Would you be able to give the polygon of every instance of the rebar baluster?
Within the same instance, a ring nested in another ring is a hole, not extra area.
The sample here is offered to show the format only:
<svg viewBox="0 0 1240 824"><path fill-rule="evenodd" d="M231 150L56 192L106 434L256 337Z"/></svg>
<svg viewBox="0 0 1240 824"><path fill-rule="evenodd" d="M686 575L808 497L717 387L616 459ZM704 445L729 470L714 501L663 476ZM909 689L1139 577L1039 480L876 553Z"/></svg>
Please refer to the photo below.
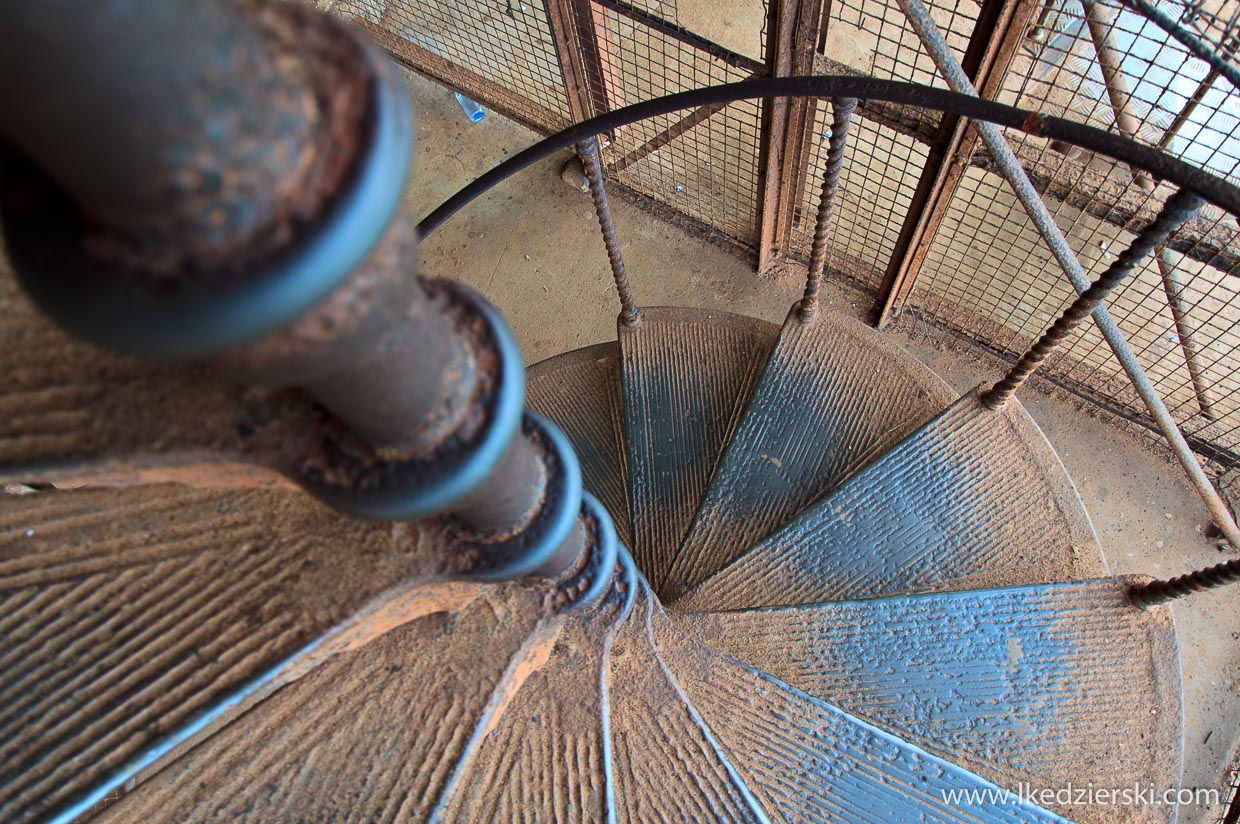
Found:
<svg viewBox="0 0 1240 824"><path fill-rule="evenodd" d="M1152 581L1134 586L1129 593L1133 602L1140 605L1153 605L1168 602L1185 597L1193 593L1221 587L1240 581L1240 557L1170 579Z"/></svg>
<svg viewBox="0 0 1240 824"><path fill-rule="evenodd" d="M1148 411L1210 513L1212 519L1234 546L1240 546L1240 529L1200 464L1176 422L1139 362L1134 351L1103 305L1099 305L1094 312L1094 320ZM983 120L973 120L972 125L978 131L991 154L998 169L1007 180L1054 257L1078 293L1088 288L1088 280L1079 261L999 128ZM896 0L949 86L955 91L977 97L977 92L921 0ZM1145 0L1123 0L1128 3L1161 16L1159 25L1166 29L1168 19ZM1227 64L1219 59L1210 63L1222 70ZM1240 87L1240 77L1232 69L1236 84Z"/></svg>
<svg viewBox="0 0 1240 824"><path fill-rule="evenodd" d="M811 321L817 312L819 289L825 266L826 250L834 201L842 168L848 129L858 99L852 98L833 98L832 103L833 117L827 157L817 214L805 291L799 305L797 316L802 323Z"/></svg>
<svg viewBox="0 0 1240 824"><path fill-rule="evenodd" d="M1143 230L1134 241L1086 291L1080 294L1066 310L1012 368L1003 379L982 396L981 400L988 408L997 409L1004 405L1052 352L1133 270L1137 265L1198 210L1203 203L1201 198L1186 190L1180 190L1168 200L1158 217Z"/></svg>
<svg viewBox="0 0 1240 824"><path fill-rule="evenodd" d="M599 156L598 137L593 137L576 145L590 189L621 306L621 322L626 326L634 326L640 321L640 314L634 303L629 282L605 189Z"/></svg>

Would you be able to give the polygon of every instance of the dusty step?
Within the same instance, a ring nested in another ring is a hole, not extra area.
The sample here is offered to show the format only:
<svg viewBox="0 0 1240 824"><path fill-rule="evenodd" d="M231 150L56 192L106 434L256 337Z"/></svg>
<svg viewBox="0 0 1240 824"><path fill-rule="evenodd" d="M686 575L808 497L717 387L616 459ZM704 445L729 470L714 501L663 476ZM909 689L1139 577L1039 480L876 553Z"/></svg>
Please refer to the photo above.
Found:
<svg viewBox="0 0 1240 824"><path fill-rule="evenodd" d="M683 634L662 612L656 612L652 625L659 651L684 693L772 819L788 822L1050 822L1064 819L1021 800L1003 796L1001 788L971 772L934 755L836 707L721 654ZM969 804L947 794L973 792L997 794L1002 800Z"/></svg>
<svg viewBox="0 0 1240 824"><path fill-rule="evenodd" d="M625 450L621 446L623 435L623 416L620 389L619 349L615 343L605 343L576 350L550 358L530 367L527 376L526 406L550 420L562 430L579 456L585 488L596 496L611 515L619 537L626 546L631 545L632 538Z"/></svg>
<svg viewBox="0 0 1240 824"><path fill-rule="evenodd" d="M626 618L632 606L636 576L631 560L625 552L609 595L591 607L562 615L547 624L545 634L513 670L521 675L521 683L504 687L491 721L480 729L476 740L460 760L435 820L447 822L511 821L601 822L607 820L613 792L610 759L610 740L606 714L608 658L618 624Z"/></svg>
<svg viewBox="0 0 1240 824"><path fill-rule="evenodd" d="M811 322L803 323L790 313L659 593L670 600L718 571L763 537L948 406L956 397L933 372L875 331L854 320L822 313Z"/></svg>
<svg viewBox="0 0 1240 824"><path fill-rule="evenodd" d="M0 496L0 765L0 819L11 822L41 819L80 798L163 737L333 626L399 580L430 577L424 533L418 528L380 525L340 516L298 492L197 490L170 485L113 490L52 491Z"/></svg>
<svg viewBox="0 0 1240 824"><path fill-rule="evenodd" d="M617 327L622 356L625 426L635 537L634 558L648 579L659 582L669 569L676 550L707 487L717 461L740 416L779 330L771 323L738 315L676 307L643 308L641 321L637 327Z"/></svg>
<svg viewBox="0 0 1240 824"><path fill-rule="evenodd" d="M106 822L287 821L309 822L427 820L458 777L460 763L489 728L556 642L544 616L542 591L517 584L474 586L471 600L446 599L436 608L436 590L428 590L422 618L401 624L371 643L331 660L233 720L106 809L98 819Z"/></svg>
<svg viewBox="0 0 1240 824"><path fill-rule="evenodd" d="M922 588L973 588L1101 577L1107 574L1100 548L1079 496L1054 452L1023 407L1013 401L999 411L984 408L971 393L950 408L678 601L678 611L712 611L862 598Z"/></svg>
<svg viewBox="0 0 1240 824"><path fill-rule="evenodd" d="M676 622L703 643L1005 787L1177 787L1181 762L1181 687L1174 629L1168 607L1135 608L1126 595L1132 579L1104 579L1053 585L908 596L817 605L678 616ZM1064 806L1056 811L1083 822L1112 822L1120 812L1114 807ZM1174 808L1142 804L1123 811L1131 821L1166 821L1174 818Z"/></svg>
<svg viewBox="0 0 1240 824"><path fill-rule="evenodd" d="M639 589L629 619L619 628L610 659L609 709L615 796L615 819L619 822L765 822L767 817L727 756L723 753L657 654L651 634L650 621L654 605L644 583Z"/></svg>

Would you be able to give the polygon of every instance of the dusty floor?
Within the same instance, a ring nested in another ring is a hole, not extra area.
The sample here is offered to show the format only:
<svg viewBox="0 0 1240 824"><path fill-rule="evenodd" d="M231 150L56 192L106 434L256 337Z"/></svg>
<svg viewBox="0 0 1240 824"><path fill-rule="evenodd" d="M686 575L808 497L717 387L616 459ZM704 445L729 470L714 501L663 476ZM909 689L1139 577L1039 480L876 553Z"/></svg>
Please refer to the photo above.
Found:
<svg viewBox="0 0 1240 824"><path fill-rule="evenodd" d="M590 199L560 181L561 157L528 170L462 211L422 245L422 272L459 279L484 292L509 318L529 363L584 345L613 339L617 304ZM1068 398L1032 391L1023 400L1059 452L1081 491L1114 573L1168 576L1224 560L1218 548L1201 534L1207 513L1178 471L1144 441L1080 413ZM742 257L699 241L613 197L613 206L625 257L639 305L674 304L724 309L780 322L801 288L794 274L778 282L760 281ZM1240 705L1240 612L1233 608L1233 589L1199 595L1175 608L1182 655L1186 705L1186 759L1184 787L1219 787L1237 736ZM415 215L422 216L466 182L535 140L534 134L490 112L481 124L469 124L449 91L411 75L418 125L417 165L408 199ZM945 347L933 334L890 332L961 391L998 376L999 367ZM826 294L834 309L855 310L858 296L838 288ZM1212 822L1218 811L1185 808L1180 821Z"/></svg>

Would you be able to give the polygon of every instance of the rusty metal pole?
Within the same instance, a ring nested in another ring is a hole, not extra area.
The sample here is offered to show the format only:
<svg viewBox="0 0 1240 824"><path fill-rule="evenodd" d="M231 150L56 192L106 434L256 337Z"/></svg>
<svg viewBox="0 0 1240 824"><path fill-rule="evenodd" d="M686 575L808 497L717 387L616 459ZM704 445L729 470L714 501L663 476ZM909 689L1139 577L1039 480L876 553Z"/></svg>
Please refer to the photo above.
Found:
<svg viewBox="0 0 1240 824"><path fill-rule="evenodd" d="M605 188L599 155L598 138L594 137L577 144L576 148L589 184L590 190L621 307L620 321L626 326L636 326L641 319L633 298Z"/></svg>
<svg viewBox="0 0 1240 824"><path fill-rule="evenodd" d="M128 354L164 359L204 360L244 383L303 387L321 403L319 434L284 433L279 467L325 502L351 513L387 521L454 512L464 575L485 579L575 573L613 537L580 526L599 519L584 494L573 448L550 423L523 411L524 363L505 322L484 300L458 284L416 278L416 229L402 205L414 131L404 82L388 59L338 22L300 4L254 0L103 0L83 16L78 3L50 0L6 11L0 30L0 66L11 69L0 98L7 107L0 199L7 250L21 283L47 313L81 337ZM93 152L81 152L82 135L89 135Z"/></svg>
<svg viewBox="0 0 1240 824"><path fill-rule="evenodd" d="M1157 580L1133 586L1129 593L1132 600L1139 605L1148 606L1160 604L1183 598L1195 592L1200 592L1240 582L1240 558L1231 560L1167 580Z"/></svg>
<svg viewBox="0 0 1240 824"><path fill-rule="evenodd" d="M1078 295L1068 308L1012 368L1005 377L981 397L982 403L993 410L1002 407L1068 335L1093 312L1130 273L1177 228L1194 215L1204 202L1201 198L1185 190L1181 190L1170 198L1157 218L1143 230L1102 275L1085 291Z"/></svg>
<svg viewBox="0 0 1240 824"><path fill-rule="evenodd" d="M819 288L825 269L827 243L829 235L832 211L842 169L850 121L858 101L854 98L836 98L832 100L833 121L817 214L805 291L798 306L797 315L799 321L805 323L812 320L818 309Z"/></svg>

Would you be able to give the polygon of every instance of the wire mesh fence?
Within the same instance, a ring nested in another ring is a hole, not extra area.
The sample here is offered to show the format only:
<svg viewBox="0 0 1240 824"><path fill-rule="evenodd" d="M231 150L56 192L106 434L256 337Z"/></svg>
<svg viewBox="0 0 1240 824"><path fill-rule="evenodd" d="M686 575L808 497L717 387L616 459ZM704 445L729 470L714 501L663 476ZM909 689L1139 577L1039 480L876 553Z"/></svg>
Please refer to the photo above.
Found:
<svg viewBox="0 0 1240 824"><path fill-rule="evenodd" d="M560 129L573 119L687 89L781 73L779 48L771 48L772 15L796 15L815 0L749 0L735 5L736 27L721 29L708 4L641 0L346 0L336 7L363 25L404 63L544 133ZM853 125L835 211L827 268L884 301L888 270L905 254L919 261L905 309L1009 359L1017 357L1073 298L1074 292L984 148L966 150L958 183L946 192L937 226L903 249L901 236L928 206L918 192L942 147L939 115L862 101ZM992 97L1002 102L1067 117L1154 145L1232 182L1240 180L1240 96L1228 77L1136 10L1142 0L1083 3L1077 0L1005 3L1025 10ZM799 128L790 128L779 168L770 108L758 100L660 116L604 135L603 164L612 181L760 253L769 245L793 260L808 258L831 119L829 103L812 104ZM1240 464L1240 224L1211 206L1179 232L1108 301L1111 313L1196 449L1222 469ZM1006 137L1089 275L1097 276L1154 216L1172 189L1114 162L1018 132ZM818 30L789 34L788 49L812 49L814 72L855 73L946 87L895 0L838 0L824 5ZM1145 411L1098 332L1088 324L1047 365L1049 378L1137 421ZM1240 0L1167 0L1158 7L1235 66L1240 42ZM936 0L929 9L957 58L1001 35L976 24L993 0ZM774 234L763 229L772 174L790 219Z"/></svg>

